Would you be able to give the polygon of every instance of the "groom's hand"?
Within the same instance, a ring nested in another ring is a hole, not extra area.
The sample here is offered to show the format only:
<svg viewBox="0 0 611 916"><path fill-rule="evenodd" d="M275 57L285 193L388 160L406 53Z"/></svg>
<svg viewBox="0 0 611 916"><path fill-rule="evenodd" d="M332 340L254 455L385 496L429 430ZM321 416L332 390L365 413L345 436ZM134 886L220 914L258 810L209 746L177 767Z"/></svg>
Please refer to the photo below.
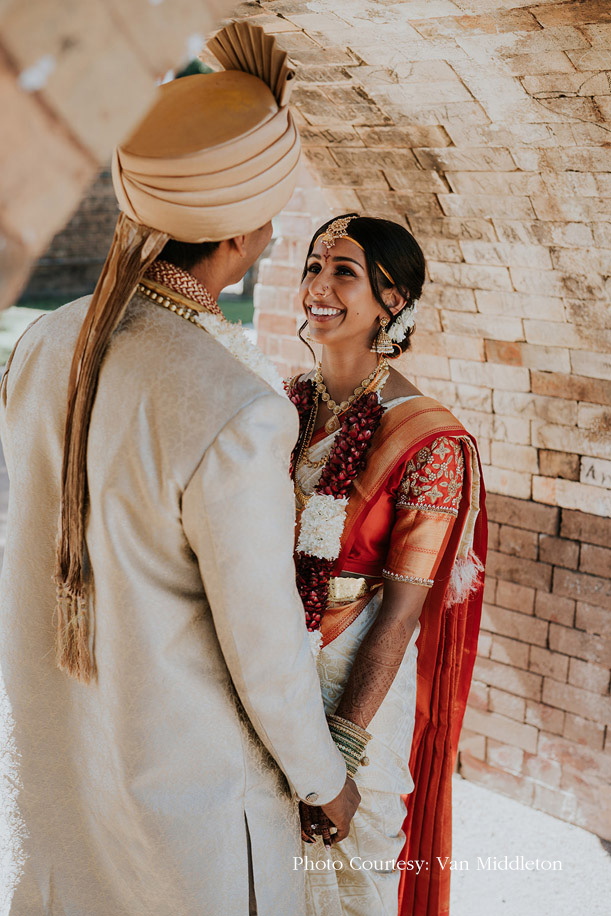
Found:
<svg viewBox="0 0 611 916"><path fill-rule="evenodd" d="M352 819L361 801L361 796L355 783L351 777L347 776L343 789L337 797L321 807L323 812L337 829L337 833L333 837L333 841L341 841L347 837Z"/></svg>

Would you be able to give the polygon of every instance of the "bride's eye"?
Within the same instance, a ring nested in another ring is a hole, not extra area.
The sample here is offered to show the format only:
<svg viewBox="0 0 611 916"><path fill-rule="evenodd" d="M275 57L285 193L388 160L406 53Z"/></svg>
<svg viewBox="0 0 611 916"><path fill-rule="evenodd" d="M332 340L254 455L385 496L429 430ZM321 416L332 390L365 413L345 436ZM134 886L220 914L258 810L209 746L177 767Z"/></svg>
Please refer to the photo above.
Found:
<svg viewBox="0 0 611 916"><path fill-rule="evenodd" d="M319 273L321 268L320 269L320 265L315 262L314 262L309 265L308 265L306 269L307 273Z"/></svg>
<svg viewBox="0 0 611 916"><path fill-rule="evenodd" d="M343 266L337 268L337 273L341 275L345 275L354 277L356 275L355 274L350 268Z"/></svg>

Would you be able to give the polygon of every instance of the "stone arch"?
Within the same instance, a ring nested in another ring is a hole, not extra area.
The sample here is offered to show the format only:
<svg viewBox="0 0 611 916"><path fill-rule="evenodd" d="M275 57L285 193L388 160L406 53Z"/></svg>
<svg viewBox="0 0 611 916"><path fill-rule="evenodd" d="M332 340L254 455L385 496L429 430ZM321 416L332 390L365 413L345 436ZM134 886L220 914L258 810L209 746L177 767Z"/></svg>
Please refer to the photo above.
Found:
<svg viewBox="0 0 611 916"><path fill-rule="evenodd" d="M406 2L265 0L238 8L276 34L300 67L294 95L309 173L281 220L281 240L262 270L256 296L259 339L288 376L309 363L307 353L294 337L299 318L293 300L310 231L328 214L352 209L405 221L426 251L429 275L412 350L400 365L425 392L442 399L479 437L489 495L491 548L482 635L460 757L462 774L607 837L611 799L603 800L609 769L609 650L603 639L611 606L611 321L611 12L604 0L532 3L527 0L410 0Z"/></svg>

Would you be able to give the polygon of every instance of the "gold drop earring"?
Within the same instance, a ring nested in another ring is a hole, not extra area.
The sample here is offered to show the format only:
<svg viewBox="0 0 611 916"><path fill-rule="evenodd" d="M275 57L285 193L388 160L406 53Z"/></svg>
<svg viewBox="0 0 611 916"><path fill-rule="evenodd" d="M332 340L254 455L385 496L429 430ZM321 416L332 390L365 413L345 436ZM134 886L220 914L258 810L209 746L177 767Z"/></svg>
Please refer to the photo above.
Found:
<svg viewBox="0 0 611 916"><path fill-rule="evenodd" d="M380 319L380 328L372 344L371 351L380 355L391 355L394 351L394 345L386 330L391 320L386 316L382 316Z"/></svg>

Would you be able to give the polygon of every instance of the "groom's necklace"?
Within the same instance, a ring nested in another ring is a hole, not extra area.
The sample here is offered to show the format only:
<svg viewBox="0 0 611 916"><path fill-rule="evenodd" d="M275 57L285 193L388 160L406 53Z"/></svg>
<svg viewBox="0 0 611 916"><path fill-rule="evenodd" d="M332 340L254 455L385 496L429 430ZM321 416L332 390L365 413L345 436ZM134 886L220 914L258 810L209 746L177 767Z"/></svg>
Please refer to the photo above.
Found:
<svg viewBox="0 0 611 916"><path fill-rule="evenodd" d="M153 301L197 325L197 315L203 311L207 311L224 319L223 314L215 299L204 287L200 285L201 290L202 304L198 303L163 285L144 277L138 285L138 291Z"/></svg>

